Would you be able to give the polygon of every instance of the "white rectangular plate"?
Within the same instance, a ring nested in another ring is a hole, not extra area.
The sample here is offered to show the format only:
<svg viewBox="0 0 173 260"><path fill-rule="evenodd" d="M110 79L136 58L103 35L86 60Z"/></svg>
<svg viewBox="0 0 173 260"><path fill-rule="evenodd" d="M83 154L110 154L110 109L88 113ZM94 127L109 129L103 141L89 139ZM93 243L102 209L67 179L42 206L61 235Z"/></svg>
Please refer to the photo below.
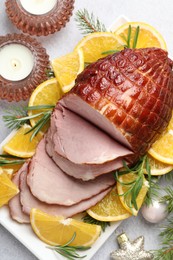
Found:
<svg viewBox="0 0 173 260"><path fill-rule="evenodd" d="M62 258L62 257L46 247L47 245L37 238L37 237L32 230L31 226L28 224L20 224L15 221L12 220L10 216L8 207L3 206L0 210L0 224L2 225L12 234L24 245L37 257L41 260L61 260L65 258ZM103 232L92 248L82 253L87 255L86 260L88 260L92 258L92 257L101 246L120 224L120 222L115 222L117 223L112 223L110 227L107 227L105 232ZM2 152L2 148L5 143L14 135L13 131L0 145L0 153Z"/></svg>
<svg viewBox="0 0 173 260"><path fill-rule="evenodd" d="M35 234L34 234L30 225L24 224L19 224L11 219L9 212L8 207L2 207L0 210L0 224L2 225L13 235L26 247L39 259L42 260L63 260L64 258L59 255L46 247L47 245L38 239ZM104 231L101 235L92 247L92 248L82 253L82 255L86 254L87 256L84 260L88 260L92 258L93 256L110 236L114 231L120 224L122 222L113 222L115 223L111 223L110 227L107 227L105 233ZM121 16L114 22L110 28L111 31L113 31L119 26L129 20L125 16ZM5 143L9 140L14 133L12 132L0 145L0 152L2 152L2 148Z"/></svg>

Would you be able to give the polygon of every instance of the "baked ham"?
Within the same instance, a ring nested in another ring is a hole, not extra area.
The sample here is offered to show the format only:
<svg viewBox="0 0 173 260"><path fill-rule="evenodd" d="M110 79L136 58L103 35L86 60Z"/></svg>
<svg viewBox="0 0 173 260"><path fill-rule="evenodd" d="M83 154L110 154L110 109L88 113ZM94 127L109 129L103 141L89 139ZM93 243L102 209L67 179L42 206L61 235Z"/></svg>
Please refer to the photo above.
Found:
<svg viewBox="0 0 173 260"><path fill-rule="evenodd" d="M48 155L45 150L45 139L42 139L38 145L35 154L30 163L29 167L29 171L27 177L27 183L33 195L39 200L49 204L56 204L60 205L69 206L79 203L79 202L90 198L96 195L109 188L115 184L115 180L112 173L102 175L98 177L94 180L88 182L76 179L64 173L53 161Z"/></svg>
<svg viewBox="0 0 173 260"><path fill-rule="evenodd" d="M20 202L20 193L19 193L11 199L8 204L9 206L10 214L12 219L15 220L20 223L29 223L30 221L30 220L29 216L24 213L22 209L22 206ZM28 162L28 160L20 169L15 175L12 179L12 180L16 185L19 189L20 190L19 184L20 176L21 175L25 174L27 172Z"/></svg>
<svg viewBox="0 0 173 260"><path fill-rule="evenodd" d="M171 117L173 104L173 83L172 62L168 57L167 51L157 48L147 48L145 49L126 49L118 53L113 54L90 65L78 76L74 88L61 99L59 103L63 106L81 116L94 124L114 138L116 140L133 151L136 155L142 155L148 150L151 145L168 124Z"/></svg>
<svg viewBox="0 0 173 260"><path fill-rule="evenodd" d="M21 189L20 196L20 200L22 205L22 209L25 214L30 215L31 210L32 208L36 208L43 211L48 214L56 216L57 215L63 216L66 217L71 217L76 214L82 212L86 210L94 205L106 196L106 194L112 189L110 188L87 200L81 201L80 203L70 206L52 205L42 202L32 195L32 194L27 184L27 173L24 174L20 175L20 191Z"/></svg>
<svg viewBox="0 0 173 260"><path fill-rule="evenodd" d="M46 137L46 149L48 153L53 159L60 168L66 173L78 179L88 180L93 179L101 174L110 172L123 166L122 162L122 158L133 153L131 151L114 140L102 131L90 123L74 113L58 105L55 109L51 117L51 126Z"/></svg>

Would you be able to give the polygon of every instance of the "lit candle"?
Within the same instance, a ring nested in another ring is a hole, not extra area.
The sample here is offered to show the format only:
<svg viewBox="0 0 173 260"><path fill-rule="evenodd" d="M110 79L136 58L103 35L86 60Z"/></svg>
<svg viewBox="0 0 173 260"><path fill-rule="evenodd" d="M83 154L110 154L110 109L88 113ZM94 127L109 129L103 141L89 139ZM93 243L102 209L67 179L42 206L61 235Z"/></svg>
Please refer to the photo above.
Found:
<svg viewBox="0 0 173 260"><path fill-rule="evenodd" d="M20 0L20 2L22 6L25 10L31 14L37 15L41 15L45 14L49 12L54 8L57 3L57 0Z"/></svg>
<svg viewBox="0 0 173 260"><path fill-rule="evenodd" d="M7 44L1 47L0 50L0 74L4 79L12 81L17 81L25 79L31 72L33 70L34 64L34 57L30 49L25 46L21 44L11 43L12 44Z"/></svg>

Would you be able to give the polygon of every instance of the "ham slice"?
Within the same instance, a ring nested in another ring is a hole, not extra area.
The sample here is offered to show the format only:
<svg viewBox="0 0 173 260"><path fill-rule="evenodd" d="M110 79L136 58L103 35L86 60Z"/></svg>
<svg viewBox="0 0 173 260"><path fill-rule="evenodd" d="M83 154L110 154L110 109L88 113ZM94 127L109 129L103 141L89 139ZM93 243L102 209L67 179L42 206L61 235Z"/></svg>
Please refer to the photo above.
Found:
<svg viewBox="0 0 173 260"><path fill-rule="evenodd" d="M30 219L28 215L25 214L22 210L22 206L20 202L20 193L17 194L17 195L10 200L8 206L9 206L10 214L12 219L15 220L20 223L30 223ZM20 190L19 183L19 182L20 176L26 175L24 174L27 172L28 162L26 162L15 175L12 180Z"/></svg>
<svg viewBox="0 0 173 260"><path fill-rule="evenodd" d="M36 208L41 210L51 215L60 215L66 217L71 217L76 214L84 211L91 207L101 200L111 189L110 188L87 200L82 201L79 203L72 206L51 205L46 203L42 202L32 195L32 194L27 184L27 174L22 174L20 177L20 187L21 191L20 195L20 199L22 206L23 211L27 214L29 215L32 208Z"/></svg>
<svg viewBox="0 0 173 260"><path fill-rule="evenodd" d="M173 100L173 82L172 61L169 59L166 51L156 48L148 48L144 49L126 49L118 53L109 56L90 65L78 76L74 88L61 99L59 103L63 106L88 120L110 135L116 140L135 152L136 154L141 155L145 153L158 136L167 126L172 114Z"/></svg>
<svg viewBox="0 0 173 260"><path fill-rule="evenodd" d="M66 173L78 179L88 180L96 177L102 174L110 172L119 168L123 166L122 158L133 153L129 150L115 141L110 137L92 124L75 114L64 108L60 106L57 106L52 115L51 120L51 126L48 132L46 139L46 149L48 153L53 159L58 166Z"/></svg>
<svg viewBox="0 0 173 260"><path fill-rule="evenodd" d="M87 182L81 181L74 178L65 174L53 161L47 154L45 150L45 139L42 139L37 147L36 152L34 156L31 161L29 168L29 172L27 176L27 183L33 195L41 201L45 202L49 204L57 204L67 206L73 205L79 203L80 201L88 199L96 195L109 188L115 184L115 180L112 173L100 176L94 180Z"/></svg>

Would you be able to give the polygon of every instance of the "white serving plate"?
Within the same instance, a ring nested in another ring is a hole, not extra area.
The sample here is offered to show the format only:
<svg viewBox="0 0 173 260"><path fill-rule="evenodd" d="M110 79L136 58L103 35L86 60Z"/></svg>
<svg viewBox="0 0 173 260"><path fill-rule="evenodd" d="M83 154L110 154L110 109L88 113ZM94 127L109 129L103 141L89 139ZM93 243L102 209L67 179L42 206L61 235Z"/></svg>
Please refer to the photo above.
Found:
<svg viewBox="0 0 173 260"><path fill-rule="evenodd" d="M47 248L47 245L37 238L37 237L32 230L31 226L28 224L20 224L12 220L10 216L9 211L7 206L5 206L0 209L0 224L3 226L14 236L27 248L40 260L63 260L64 258L62 256ZM105 232L102 232L101 236L98 239L90 249L81 253L81 255L88 255L84 258L87 260L90 260L99 249L104 243L107 240L120 224L122 222L113 222L110 226L106 228ZM109 30L113 31L118 27L129 20L125 16L121 16L110 26ZM14 130L0 145L0 153L2 152L2 148L5 143L14 135Z"/></svg>

